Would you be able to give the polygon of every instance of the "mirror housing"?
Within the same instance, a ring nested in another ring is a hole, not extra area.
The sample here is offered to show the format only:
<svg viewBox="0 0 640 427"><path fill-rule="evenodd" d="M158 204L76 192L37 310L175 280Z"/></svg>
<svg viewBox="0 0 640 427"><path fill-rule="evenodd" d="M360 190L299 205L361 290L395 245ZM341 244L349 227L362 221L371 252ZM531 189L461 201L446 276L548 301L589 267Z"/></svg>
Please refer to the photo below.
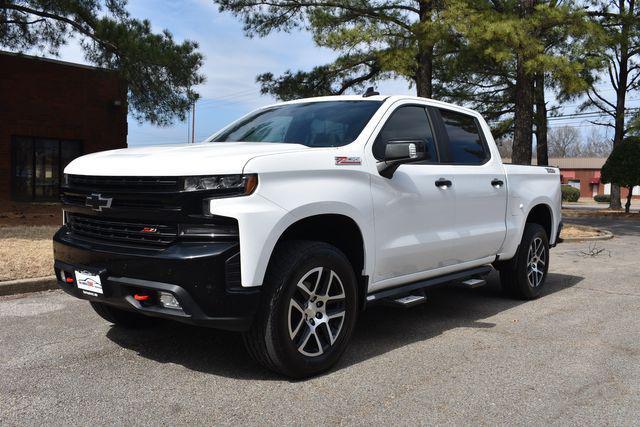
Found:
<svg viewBox="0 0 640 427"><path fill-rule="evenodd" d="M378 171L380 175L386 178L391 179L399 166L403 164L417 162L425 160L427 156L425 148L425 142L422 140L389 140L385 146L385 159L378 164Z"/></svg>

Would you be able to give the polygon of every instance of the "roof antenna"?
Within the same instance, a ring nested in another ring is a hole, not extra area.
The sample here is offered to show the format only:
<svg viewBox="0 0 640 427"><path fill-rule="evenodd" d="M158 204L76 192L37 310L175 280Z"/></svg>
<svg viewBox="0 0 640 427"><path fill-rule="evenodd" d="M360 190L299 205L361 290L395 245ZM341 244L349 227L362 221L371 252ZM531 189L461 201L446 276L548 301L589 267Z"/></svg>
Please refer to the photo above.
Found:
<svg viewBox="0 0 640 427"><path fill-rule="evenodd" d="M362 96L363 98L372 97L370 96L380 95L380 93L376 91L375 91L374 87L368 87L366 91Z"/></svg>

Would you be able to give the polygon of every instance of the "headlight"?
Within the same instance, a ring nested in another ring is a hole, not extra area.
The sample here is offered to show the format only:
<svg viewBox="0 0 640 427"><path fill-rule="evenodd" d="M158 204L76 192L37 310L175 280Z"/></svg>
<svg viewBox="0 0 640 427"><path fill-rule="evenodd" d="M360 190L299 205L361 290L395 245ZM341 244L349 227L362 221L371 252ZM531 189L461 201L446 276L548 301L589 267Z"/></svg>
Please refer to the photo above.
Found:
<svg viewBox="0 0 640 427"><path fill-rule="evenodd" d="M213 191L224 196L249 195L254 191L258 183L258 177L254 174L248 175L232 175L202 176L188 177L184 178L184 191Z"/></svg>

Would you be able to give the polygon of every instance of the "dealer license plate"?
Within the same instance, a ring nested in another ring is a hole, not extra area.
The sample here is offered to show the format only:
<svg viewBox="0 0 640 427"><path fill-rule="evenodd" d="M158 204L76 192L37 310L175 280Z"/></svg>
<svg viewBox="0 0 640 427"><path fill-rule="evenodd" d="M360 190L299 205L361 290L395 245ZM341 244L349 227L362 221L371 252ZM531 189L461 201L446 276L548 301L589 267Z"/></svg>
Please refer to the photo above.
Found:
<svg viewBox="0 0 640 427"><path fill-rule="evenodd" d="M103 294L103 290L100 277L99 275L95 275L89 272L85 271L76 270L75 272L77 287L82 290L93 294Z"/></svg>

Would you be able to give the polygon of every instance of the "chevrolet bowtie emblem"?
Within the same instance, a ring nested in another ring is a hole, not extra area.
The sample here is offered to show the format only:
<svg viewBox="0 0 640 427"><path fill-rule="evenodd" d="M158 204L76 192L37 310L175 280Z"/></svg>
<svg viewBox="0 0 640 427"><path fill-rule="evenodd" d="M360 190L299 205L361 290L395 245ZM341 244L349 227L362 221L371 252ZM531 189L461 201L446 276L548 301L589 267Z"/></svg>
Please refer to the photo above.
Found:
<svg viewBox="0 0 640 427"><path fill-rule="evenodd" d="M95 211L102 211L103 209L107 209L111 207L112 202L113 198L102 197L102 195L97 193L93 193L86 197L85 206L89 207Z"/></svg>

